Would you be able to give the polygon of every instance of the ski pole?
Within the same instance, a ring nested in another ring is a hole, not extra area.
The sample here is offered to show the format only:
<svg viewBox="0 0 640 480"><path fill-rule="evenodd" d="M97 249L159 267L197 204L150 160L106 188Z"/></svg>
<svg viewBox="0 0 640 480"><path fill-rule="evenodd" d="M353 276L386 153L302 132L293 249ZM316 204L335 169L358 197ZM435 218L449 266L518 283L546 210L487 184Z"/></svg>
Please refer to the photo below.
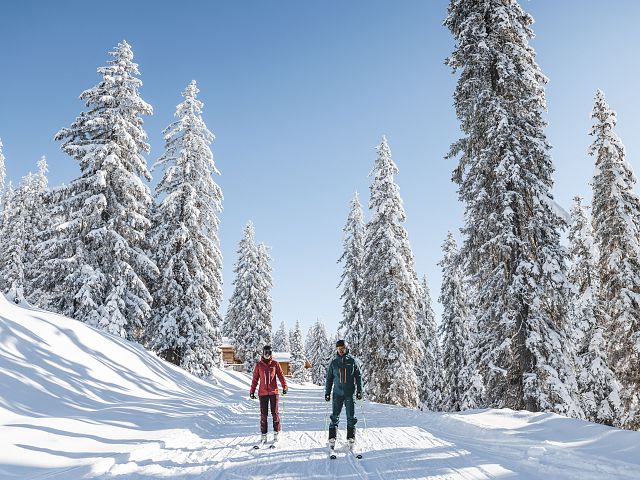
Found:
<svg viewBox="0 0 640 480"><path fill-rule="evenodd" d="M329 404L330 403L325 401L326 406L325 410L324 423L324 430L326 433L328 426L328 418Z"/></svg>
<svg viewBox="0 0 640 480"><path fill-rule="evenodd" d="M365 414L364 403L365 403L364 398L361 403L361 411L364 423L364 429L363 433L366 438L368 439L367 430L367 423Z"/></svg>

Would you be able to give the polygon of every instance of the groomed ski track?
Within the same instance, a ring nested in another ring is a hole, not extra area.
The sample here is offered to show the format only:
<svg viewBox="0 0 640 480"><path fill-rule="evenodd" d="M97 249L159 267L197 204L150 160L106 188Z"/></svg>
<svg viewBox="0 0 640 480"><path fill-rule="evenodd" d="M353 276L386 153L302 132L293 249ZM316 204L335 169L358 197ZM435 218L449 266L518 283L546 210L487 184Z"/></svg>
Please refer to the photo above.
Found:
<svg viewBox="0 0 640 480"><path fill-rule="evenodd" d="M640 433L622 431L556 415L500 410L471 411L460 414L426 413L398 407L369 403L357 402L358 430L355 450L365 456L360 461L346 450L344 414L337 445L338 459L329 460L325 427L327 406L320 386L291 384L289 394L281 398L283 432L275 449L252 450L258 439L259 402L248 399L249 378L243 374L220 370L206 383L147 353L139 346L54 314L13 305L0 297L0 478L41 480L94 478L151 479L424 479L640 479Z"/></svg>

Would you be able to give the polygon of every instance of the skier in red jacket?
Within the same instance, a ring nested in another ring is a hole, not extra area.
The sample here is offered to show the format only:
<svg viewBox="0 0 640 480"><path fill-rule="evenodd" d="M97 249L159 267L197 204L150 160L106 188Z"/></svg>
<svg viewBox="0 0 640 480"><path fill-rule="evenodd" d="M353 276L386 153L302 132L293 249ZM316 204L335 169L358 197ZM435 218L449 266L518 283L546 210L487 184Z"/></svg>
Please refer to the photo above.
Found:
<svg viewBox="0 0 640 480"><path fill-rule="evenodd" d="M278 408L278 390L276 377L279 379L282 386L282 392L285 396L288 390L286 381L279 363L272 359L272 353L271 346L264 346L263 351L262 358L256 365L254 369L252 382L250 390L250 398L255 399L255 392L259 380L260 384L258 395L260 402L260 415L261 443L266 443L267 439L267 418L270 405L273 422L274 438L274 443L278 440L278 436L281 429Z"/></svg>

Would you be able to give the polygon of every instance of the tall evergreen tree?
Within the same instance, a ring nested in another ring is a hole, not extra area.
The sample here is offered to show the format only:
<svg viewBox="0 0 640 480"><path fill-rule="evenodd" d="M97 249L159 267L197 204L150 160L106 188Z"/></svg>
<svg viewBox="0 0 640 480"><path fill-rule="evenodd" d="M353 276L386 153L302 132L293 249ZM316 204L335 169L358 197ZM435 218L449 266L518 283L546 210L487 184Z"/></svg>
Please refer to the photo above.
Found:
<svg viewBox="0 0 640 480"><path fill-rule="evenodd" d="M283 320L275 334L274 332L272 345L273 351L280 352L290 352L289 334L285 324Z"/></svg>
<svg viewBox="0 0 640 480"><path fill-rule="evenodd" d="M572 342L580 352L588 342L587 338L598 322L597 317L598 313L597 294L599 283L597 268L598 252L595 243L591 223L581 197L576 196L571 211L571 223L568 235L570 267L568 274L568 279L575 288L572 297L570 308L570 322L572 330Z"/></svg>
<svg viewBox="0 0 640 480"><path fill-rule="evenodd" d="M47 203L49 192L47 173L48 173L48 165L44 156L38 162L38 172L32 176L32 185L29 194L27 217L26 221L28 238L25 239L26 244L25 253L25 283L27 295L31 296L36 289L36 280L44 266L41 260L38 249L39 243L45 239L52 226L52 222ZM40 304L36 298L29 299L36 304Z"/></svg>
<svg viewBox="0 0 640 480"><path fill-rule="evenodd" d="M590 421L612 425L619 421L622 410L619 384L609 366L606 351L603 318L597 299L599 284L599 277L597 269L598 253L594 239L591 225L581 197L575 197L571 215L572 221L568 236L571 265L568 276L575 288L571 300L571 322L573 329L573 338L571 343L575 346L578 358L578 382L581 394L582 405L586 418Z"/></svg>
<svg viewBox="0 0 640 480"><path fill-rule="evenodd" d="M203 103L197 99L198 89L194 80L183 91L184 101L177 106L175 115L177 120L164 130L165 152L154 164L154 168L163 167L163 176L156 188L156 198L162 198L154 211L150 238L154 260L161 272L153 292L154 302L153 313L147 328L148 346L163 358L197 375L206 376L212 372L212 368L221 366L219 347L221 343L219 309L222 298L222 259L217 232L219 224L218 214L222 209L222 193L212 176L218 173L210 146L215 137L207 128L202 118Z"/></svg>
<svg viewBox="0 0 640 480"><path fill-rule="evenodd" d="M329 355L329 342L325 325L321 321L317 320L309 330L305 344L305 349L306 357L311 364L310 373L312 382L317 385L325 385L327 367L331 357Z"/></svg>
<svg viewBox="0 0 640 480"><path fill-rule="evenodd" d="M464 277L461 269L457 244L450 231L442 246L443 257L439 264L442 269L443 278L439 300L443 307L442 321L440 325L440 335L442 339L442 349L443 353L442 362L444 366L444 377L446 381L443 398L443 408L448 411L460 411L462 407L462 400L467 387L463 373L466 369L468 355L470 314L467 293L465 289Z"/></svg>
<svg viewBox="0 0 640 480"><path fill-rule="evenodd" d="M25 242L27 227L25 213L28 194L26 185L31 182L32 175L30 172L21 182L15 192L10 182L5 191L4 207L0 245L3 253L0 257L0 293L11 293L11 300L18 302L22 300L25 281Z"/></svg>
<svg viewBox="0 0 640 480"><path fill-rule="evenodd" d="M11 244L15 240L9 224L9 219L12 207L11 206L15 194L11 181L7 184L2 186L0 193L0 251L5 252L0 258L0 293L7 292L11 285L7 284L9 280L5 276L5 272L7 268L9 260L7 253L12 248Z"/></svg>
<svg viewBox="0 0 640 480"><path fill-rule="evenodd" d="M21 182L15 192L7 199L9 207L3 220L2 237L6 236L3 255L0 259L0 283L4 291L11 290L14 296L13 300L22 301L32 290L32 282L36 275L39 268L37 261L36 249L38 240L47 227L48 218L44 206L44 199L47 193L47 165L44 157L38 162L39 172L35 174L30 172L22 178Z"/></svg>
<svg viewBox="0 0 640 480"><path fill-rule="evenodd" d="M83 92L80 97L89 109L80 114L69 128L64 128L57 133L56 140L63 141L62 150L80 163L81 176L70 183L66 197L68 221L61 226L61 242L66 244L62 249L67 256L58 260L67 274L62 288L74 301L69 314L77 319L123 337L141 339L144 325L150 314L152 297L144 281L157 275L157 268L144 251L146 234L150 226L149 213L152 201L149 189L142 181L151 179L143 153L149 153L149 147L141 115L152 115L152 108L138 95L142 82L135 76L139 74L138 65L133 62L133 53L128 43L123 41L110 53L114 59L98 69L103 78L96 86Z"/></svg>
<svg viewBox="0 0 640 480"><path fill-rule="evenodd" d="M448 157L461 157L452 179L459 185L459 196L465 206L464 243L460 252L466 273L473 281L478 327L479 366L487 389L487 406L536 411L552 411L572 416L583 416L577 401L577 385L573 368L575 359L563 348L567 343L566 296L569 285L566 279L566 253L560 243L560 231L566 225L552 197L553 171L543 116L546 106L544 87L547 80L536 63L534 50L530 46L532 17L514 0L451 0L445 22L456 41L455 50L446 62L460 75L454 97L456 110L464 136L453 144Z"/></svg>
<svg viewBox="0 0 640 480"><path fill-rule="evenodd" d="M372 172L373 181L370 187L370 198L369 207L374 212L366 227L364 262L365 315L367 327L362 361L365 368L366 386L369 397L374 401L417 408L418 402L418 384L416 374L416 364L422 361L416 330L416 322L420 300L419 285L415 271L413 257L407 233L402 224L406 219L398 187L393 179L398 169L392 158L387 141L383 136Z"/></svg>
<svg viewBox="0 0 640 480"><path fill-rule="evenodd" d="M343 271L339 285L343 286L343 292L341 297L343 301L343 317L339 324L340 328L344 333L345 340L351 352L357 356L361 354L365 326L363 319L363 294L362 287L364 247L364 241L365 225L362 211L357 192L352 199L350 212L344 229L343 244L344 250L338 262L344 262Z"/></svg>
<svg viewBox="0 0 640 480"><path fill-rule="evenodd" d="M258 287L255 298L257 315L255 328L259 335L260 340L255 344L259 346L265 343L272 344L272 339L271 335L272 329L272 301L271 292L273 285L271 259L269 251L269 247L263 243L257 244L257 254L256 275Z"/></svg>
<svg viewBox="0 0 640 480"><path fill-rule="evenodd" d="M65 290L66 282L72 265L76 265L76 259L73 253L76 249L76 245L63 241L67 238L60 231L59 226L65 224L68 218L67 199L67 187L63 185L55 188L47 192L44 198L43 208L46 219L46 225L38 240L36 247L36 266L31 284L32 288L27 299L30 303L44 309L68 316L72 316L76 299Z"/></svg>
<svg viewBox="0 0 640 480"><path fill-rule="evenodd" d="M621 384L624 410L621 425L627 428L640 429L640 197L633 191L636 180L631 167L625 158L625 149L620 139L614 131L617 122L615 113L607 105L603 91L597 90L592 116L594 122L590 134L595 138L588 152L595 157L596 170L592 182L593 193L592 214L593 227L600 254L598 265L600 285L598 298L604 316L602 326L606 332L606 341L610 366Z"/></svg>
<svg viewBox="0 0 640 480"><path fill-rule="evenodd" d="M263 346L271 343L271 296L270 292L272 284L270 261L267 247L261 244L257 246L254 241L254 227L250 221L245 228L245 233L239 244L237 261L234 268L234 290L230 299L225 322L225 330L235 346L237 356L245 365L245 371L252 372Z"/></svg>
<svg viewBox="0 0 640 480"><path fill-rule="evenodd" d="M233 292L230 298L222 330L223 335L230 338L235 348L236 355L243 363L248 352L243 342L243 335L240 329L246 319L254 314L249 309L254 307L251 297L252 291L255 287L253 271L256 263L257 252L254 239L255 231L252 222L248 222L244 230L244 234L238 245L237 254L237 260L234 266Z"/></svg>
<svg viewBox="0 0 640 480"><path fill-rule="evenodd" d="M293 336L294 332L293 329L290 329L288 332L288 336L289 348L290 348L289 352L291 352L292 344L293 346Z"/></svg>
<svg viewBox="0 0 640 480"><path fill-rule="evenodd" d="M299 321L296 321L295 327L292 331L290 364L291 374L294 381L299 382L303 382L308 380L308 375L305 368L305 351Z"/></svg>
<svg viewBox="0 0 640 480"><path fill-rule="evenodd" d="M443 379L442 353L439 342L436 327L435 314L432 307L432 301L426 275L421 285L421 294L417 317L416 328L419 345L422 350L423 361L417 364L416 373L418 379L420 407L432 411L439 411L442 407Z"/></svg>

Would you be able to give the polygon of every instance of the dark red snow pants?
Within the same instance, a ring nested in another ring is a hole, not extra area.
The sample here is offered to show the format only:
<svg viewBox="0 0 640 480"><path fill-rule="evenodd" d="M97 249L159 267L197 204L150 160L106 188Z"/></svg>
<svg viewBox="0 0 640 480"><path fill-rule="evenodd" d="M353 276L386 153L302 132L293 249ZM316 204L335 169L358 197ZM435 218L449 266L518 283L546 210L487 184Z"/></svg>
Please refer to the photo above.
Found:
<svg viewBox="0 0 640 480"><path fill-rule="evenodd" d="M280 419L278 409L278 395L271 395L259 396L260 404L260 426L262 434L266 434L268 429L267 424L268 409L270 404L273 421L273 429L276 433L280 431Z"/></svg>

